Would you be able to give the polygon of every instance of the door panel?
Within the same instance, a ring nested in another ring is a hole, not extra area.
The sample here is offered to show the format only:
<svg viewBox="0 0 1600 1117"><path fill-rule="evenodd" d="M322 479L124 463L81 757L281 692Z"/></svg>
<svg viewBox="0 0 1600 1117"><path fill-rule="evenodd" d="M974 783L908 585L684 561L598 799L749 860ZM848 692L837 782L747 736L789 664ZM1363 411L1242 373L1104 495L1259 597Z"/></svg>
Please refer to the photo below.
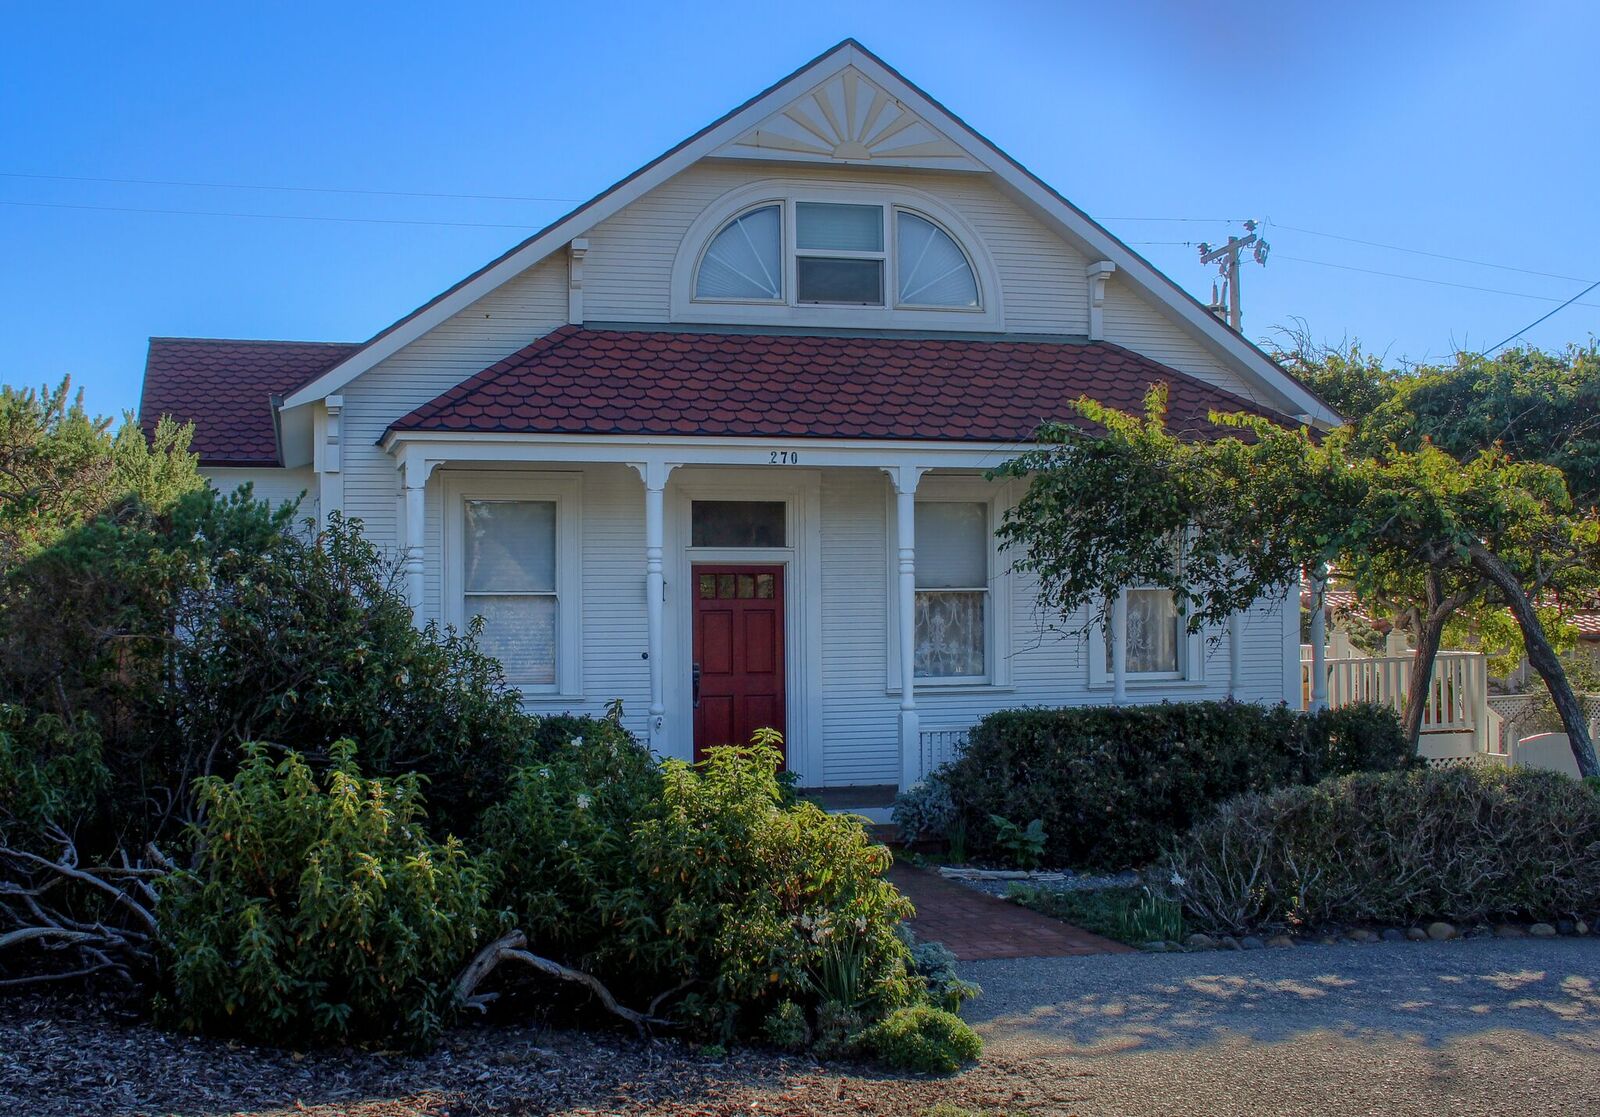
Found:
<svg viewBox="0 0 1600 1117"><path fill-rule="evenodd" d="M715 564L694 566L693 653L698 677L694 716L695 759L702 759L707 748L718 745L748 743L753 732L764 727L785 731L784 615L783 566Z"/></svg>

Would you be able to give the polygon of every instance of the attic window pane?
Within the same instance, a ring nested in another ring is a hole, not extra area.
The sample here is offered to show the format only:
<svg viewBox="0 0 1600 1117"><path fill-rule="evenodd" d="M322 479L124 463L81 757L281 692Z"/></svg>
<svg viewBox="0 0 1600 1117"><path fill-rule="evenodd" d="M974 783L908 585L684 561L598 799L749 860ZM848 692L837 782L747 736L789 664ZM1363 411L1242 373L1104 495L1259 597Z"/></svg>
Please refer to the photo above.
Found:
<svg viewBox="0 0 1600 1117"><path fill-rule="evenodd" d="M973 308L978 307L978 292L975 278L965 254L950 236L931 222L919 216L904 211L897 213L898 299L901 304L919 306Z"/></svg>
<svg viewBox="0 0 1600 1117"><path fill-rule="evenodd" d="M863 252L883 252L883 210L881 206L807 202L798 202L796 206L797 246L804 250Z"/></svg>
<svg viewBox="0 0 1600 1117"><path fill-rule="evenodd" d="M723 299L777 300L782 297L781 233L780 206L771 205L747 212L725 225L708 246L697 273L695 294L696 298Z"/></svg>
<svg viewBox="0 0 1600 1117"><path fill-rule="evenodd" d="M782 501L697 501L692 502L691 517L691 545L695 547L782 547L786 545L786 504Z"/></svg>
<svg viewBox="0 0 1600 1117"><path fill-rule="evenodd" d="M800 256L796 259L798 299L803 303L883 305L883 264L881 260Z"/></svg>

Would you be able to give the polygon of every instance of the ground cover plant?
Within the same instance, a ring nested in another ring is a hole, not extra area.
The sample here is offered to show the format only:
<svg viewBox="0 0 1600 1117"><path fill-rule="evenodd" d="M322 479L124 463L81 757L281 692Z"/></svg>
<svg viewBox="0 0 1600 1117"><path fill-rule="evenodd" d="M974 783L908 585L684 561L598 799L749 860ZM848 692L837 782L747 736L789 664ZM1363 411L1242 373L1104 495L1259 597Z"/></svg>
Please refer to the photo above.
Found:
<svg viewBox="0 0 1600 1117"><path fill-rule="evenodd" d="M946 837L959 829L964 844L975 856L1003 863L1034 862L1033 845L1021 836L1038 819L1039 861L1056 866L1123 868L1147 866L1169 842L1225 799L1242 792L1306 783L1344 772L1401 768L1414 759L1393 712L1380 706L1354 706L1312 714L1226 701L1173 703L1140 706L1010 710L988 715L973 728L961 756L897 802L896 817L909 837Z"/></svg>
<svg viewBox="0 0 1600 1117"><path fill-rule="evenodd" d="M1041 913L1126 944L1140 946L1153 942L1181 942L1186 934L1181 904L1146 887L1114 887L1101 889L1063 890L1016 882L1007 888L1007 899Z"/></svg>
<svg viewBox="0 0 1600 1117"><path fill-rule="evenodd" d="M1309 786L1246 794L1227 803L1176 842L1161 867L1190 921L1204 929L1232 932L1373 922L1412 924L1432 920L1459 921L1593 919L1600 908L1600 795L1585 783L1557 773L1523 769L1460 767L1351 775Z"/></svg>

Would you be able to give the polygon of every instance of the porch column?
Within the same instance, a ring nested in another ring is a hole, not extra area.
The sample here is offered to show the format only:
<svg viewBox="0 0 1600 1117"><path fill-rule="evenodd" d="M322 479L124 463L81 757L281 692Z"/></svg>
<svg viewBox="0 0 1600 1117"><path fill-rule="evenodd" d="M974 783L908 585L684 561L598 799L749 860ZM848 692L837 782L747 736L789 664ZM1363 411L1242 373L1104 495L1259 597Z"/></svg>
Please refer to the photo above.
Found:
<svg viewBox="0 0 1600 1117"><path fill-rule="evenodd" d="M1229 664L1229 677L1228 696L1235 699L1242 687L1243 643L1243 616L1241 612L1234 612L1228 616Z"/></svg>
<svg viewBox="0 0 1600 1117"><path fill-rule="evenodd" d="M1310 616L1309 635L1311 646L1311 692L1309 709L1314 712L1328 708L1328 675L1326 661L1326 626L1325 603L1327 568L1325 564L1319 564L1312 576L1311 612Z"/></svg>
<svg viewBox="0 0 1600 1117"><path fill-rule="evenodd" d="M1126 589L1118 593L1112 605L1111 626L1112 688L1113 704L1120 706L1127 703L1127 611L1128 597Z"/></svg>
<svg viewBox="0 0 1600 1117"><path fill-rule="evenodd" d="M902 789L909 788L923 777L919 716L916 705L915 680L915 491L923 470L916 467L900 466L886 469L895 487L896 526L898 545L898 630L897 634L901 696L899 721Z"/></svg>
<svg viewBox="0 0 1600 1117"><path fill-rule="evenodd" d="M648 739L650 747L657 752L666 752L668 745L665 721L664 626L664 488L672 466L656 462L635 464L645 484L645 586L647 629L647 660L649 687Z"/></svg>
<svg viewBox="0 0 1600 1117"><path fill-rule="evenodd" d="M407 597L413 611L413 623L419 627L423 626L425 521L425 497L427 480L438 462L409 458L402 464L403 508L403 545L401 563Z"/></svg>

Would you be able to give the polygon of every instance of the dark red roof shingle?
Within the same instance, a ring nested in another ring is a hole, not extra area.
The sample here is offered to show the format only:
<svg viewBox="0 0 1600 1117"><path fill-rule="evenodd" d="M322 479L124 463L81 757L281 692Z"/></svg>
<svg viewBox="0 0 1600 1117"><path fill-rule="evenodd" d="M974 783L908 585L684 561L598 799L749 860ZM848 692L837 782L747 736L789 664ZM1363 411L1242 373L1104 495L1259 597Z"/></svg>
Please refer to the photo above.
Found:
<svg viewBox="0 0 1600 1117"><path fill-rule="evenodd" d="M497 363L391 424L390 431L498 432L844 438L1005 442L1029 440L1043 421L1074 419L1068 403L1084 395L1123 410L1138 411L1151 384L1169 385L1169 420L1174 430L1199 436L1221 433L1205 420L1209 411L1251 411L1283 422L1285 417L1115 344L1101 342L790 335L767 333L602 329L566 325Z"/></svg>
<svg viewBox="0 0 1600 1117"><path fill-rule="evenodd" d="M360 347L353 343L336 343L174 338L151 338L140 405L140 425L149 436L164 413L196 426L192 447L204 465L277 466L278 450L271 399L296 389Z"/></svg>

